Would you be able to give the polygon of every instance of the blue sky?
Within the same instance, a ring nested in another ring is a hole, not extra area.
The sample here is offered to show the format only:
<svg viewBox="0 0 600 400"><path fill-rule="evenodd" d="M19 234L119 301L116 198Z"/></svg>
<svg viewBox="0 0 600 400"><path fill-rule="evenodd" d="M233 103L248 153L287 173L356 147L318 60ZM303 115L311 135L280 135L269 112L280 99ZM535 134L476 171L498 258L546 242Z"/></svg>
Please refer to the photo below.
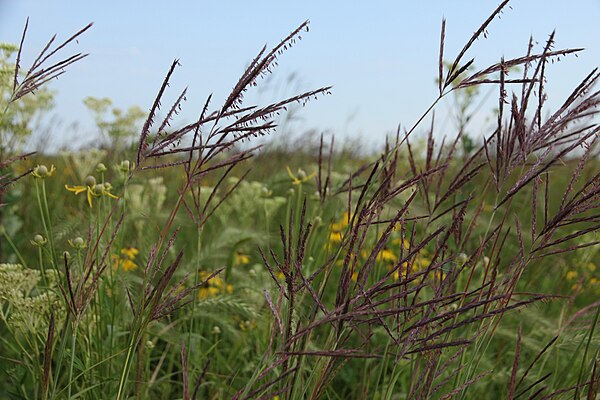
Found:
<svg viewBox="0 0 600 400"><path fill-rule="evenodd" d="M148 109L172 60L179 57L182 65L173 79L171 97L188 85L188 101L179 121L188 123L197 115L208 94L213 93L217 101L222 100L234 85L247 63L264 44L274 45L304 20L311 19L310 31L297 45L280 58L280 65L270 80L249 99L264 102L325 85L334 85L332 95L310 103L299 113L299 118L289 129L299 132L312 129L342 137L360 137L367 143L381 143L386 134L394 131L397 125L410 126L435 98L440 24L443 16L447 19L446 58L456 55L473 32L497 5L496 1L431 0L402 2L303 1L299 2L267 1L210 2L198 1L105 1L99 2L0 0L0 41L18 43L26 17L31 17L23 65L28 65L54 32L64 39L92 20L95 25L70 50L92 54L50 85L57 91L56 115L64 123L53 132L59 142L70 140L74 130L66 128L69 123L80 122L79 135L93 135L92 117L81 103L85 96L110 97L117 106L125 108L134 104ZM490 25L488 39L478 41L466 56L475 58L478 67L524 54L530 34L543 45L549 33L556 29L556 47L585 47L586 51L577 58L568 57L551 67L548 76L549 108L556 108L576 84L600 62L600 0L561 1L515 0L502 16ZM440 124L451 124L443 117L449 106L442 104L438 112ZM474 133L486 126L483 115Z"/></svg>

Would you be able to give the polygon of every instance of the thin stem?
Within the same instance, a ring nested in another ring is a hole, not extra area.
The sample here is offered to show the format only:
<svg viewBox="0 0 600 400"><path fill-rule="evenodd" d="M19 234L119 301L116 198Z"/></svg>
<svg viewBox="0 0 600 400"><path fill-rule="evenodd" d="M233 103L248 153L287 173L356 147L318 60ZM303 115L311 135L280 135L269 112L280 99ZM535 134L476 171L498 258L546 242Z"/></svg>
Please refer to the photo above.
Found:
<svg viewBox="0 0 600 400"><path fill-rule="evenodd" d="M55 268L58 267L58 261L55 250L53 235L52 228L52 224L48 205L46 189L45 180L42 180L42 197L44 209L46 216L48 227L49 228L47 233L50 245L52 261L53 261Z"/></svg>
<svg viewBox="0 0 600 400"><path fill-rule="evenodd" d="M121 374L118 391L117 395L116 400L121 400L122 398L129 373L133 353L133 349L136 347L137 337L137 333L131 336L129 345L124 366Z"/></svg>
<svg viewBox="0 0 600 400"><path fill-rule="evenodd" d="M74 323L72 328L73 330L71 338L71 357L69 370L68 389L68 399L72 399L71 394L73 383L74 383L72 379L73 377L73 371L75 355L75 350L77 334L77 325L78 324Z"/></svg>
<svg viewBox="0 0 600 400"><path fill-rule="evenodd" d="M0 230L1 230L4 237L8 243L11 247L17 257L22 265L27 268L27 264L26 262L10 237L6 231L6 230L3 226Z"/></svg>

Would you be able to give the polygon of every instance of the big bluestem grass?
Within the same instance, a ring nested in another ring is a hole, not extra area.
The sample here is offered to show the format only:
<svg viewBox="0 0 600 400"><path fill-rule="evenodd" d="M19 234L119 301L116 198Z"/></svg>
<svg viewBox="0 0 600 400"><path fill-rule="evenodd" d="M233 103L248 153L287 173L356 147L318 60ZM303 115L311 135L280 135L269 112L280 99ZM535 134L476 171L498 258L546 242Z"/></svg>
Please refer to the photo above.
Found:
<svg viewBox="0 0 600 400"><path fill-rule="evenodd" d="M58 274L56 290L63 306L45 314L43 328L21 333L31 345L28 354L8 313L23 311L17 303L0 303L10 336L1 343L13 357L20 349L23 359L13 363L16 374L2 377L19 389L2 392L8 398L151 398L318 399L322 398L429 399L500 397L516 398L594 398L597 392L598 302L593 294L594 264L598 258L599 201L598 146L596 71L585 77L557 111L545 117L545 73L553 61L581 49L553 50L554 33L538 52L530 39L525 55L475 70L465 56L509 3L504 0L477 30L455 58L445 63L445 20L441 26L437 96L417 121L388 141L379 157L343 161L333 142L321 137L312 154L285 154L285 165L267 150L253 160L258 148L251 141L276 130L274 118L288 106L329 92L328 86L264 106L245 106L244 94L276 66L278 57L309 29L306 21L271 50L260 49L222 104L213 110L211 95L193 123L171 129L188 93L184 89L158 117L178 61L173 62L149 109L132 162L105 160L106 165L119 164L115 176L103 164L100 189L87 184L76 190L90 198L71 196L63 204L52 198L63 189L58 174L40 187L39 212L47 242L42 259ZM478 85L498 86L498 122L470 154L459 148L462 131L453 139L438 136L432 112L450 94ZM38 65L48 50L44 50L20 85L15 78L14 101L28 94L80 54L45 69ZM114 199L105 194L105 178L115 182ZM67 237L71 239L73 255L60 254ZM63 222L67 213L77 215L78 223ZM424 142L414 138L419 130L427 130ZM22 253L23 264L34 257ZM23 295L31 298L41 286ZM250 181L262 173L262 183ZM516 66L523 73L512 79ZM264 174L266 165L277 173Z"/></svg>

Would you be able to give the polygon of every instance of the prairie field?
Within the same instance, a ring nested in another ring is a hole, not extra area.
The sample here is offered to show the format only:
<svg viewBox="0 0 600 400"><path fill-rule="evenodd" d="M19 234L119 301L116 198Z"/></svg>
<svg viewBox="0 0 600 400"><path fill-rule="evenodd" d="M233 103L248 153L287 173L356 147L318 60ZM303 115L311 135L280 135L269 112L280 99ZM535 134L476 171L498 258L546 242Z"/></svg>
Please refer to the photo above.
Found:
<svg viewBox="0 0 600 400"><path fill-rule="evenodd" d="M85 99L105 139L93 148L31 153L25 144L32 130L26 121L38 112L51 108L52 92L45 89L46 83L84 60L85 54L69 53L71 44L93 27L87 26L62 44L51 41L36 60L20 60L26 42L1 45L0 110L0 398L5 399L515 399L600 399L600 146L598 70L582 78L558 110L545 110L545 67L581 49L555 49L553 34L521 56L478 68L464 55L509 2L504 1L456 55L444 52L445 20L440 27L438 95L418 120L389 136L384 147L371 149L327 135L297 135L295 139L278 138L278 118L294 105L317 106L321 97L336 94L330 87L315 88L269 104L247 104L243 96L277 65L277 61L309 29L306 21L273 48L264 48L249 64L221 105L208 98L196 121L182 124L177 119L187 93L172 93L169 84L179 65L174 61L162 82L156 82L157 99L140 99L147 109L118 110L106 99ZM441 99L455 98L459 120L466 123L479 86L492 86L497 100L492 128L482 138L435 124L433 114Z"/></svg>

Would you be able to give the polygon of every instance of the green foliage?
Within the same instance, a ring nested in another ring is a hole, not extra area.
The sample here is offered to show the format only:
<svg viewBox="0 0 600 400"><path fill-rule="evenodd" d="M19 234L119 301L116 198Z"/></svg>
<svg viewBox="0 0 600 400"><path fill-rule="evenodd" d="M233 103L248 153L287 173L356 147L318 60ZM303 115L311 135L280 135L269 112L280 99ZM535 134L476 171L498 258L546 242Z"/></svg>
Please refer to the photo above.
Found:
<svg viewBox="0 0 600 400"><path fill-rule="evenodd" d="M138 124L147 114L137 106L131 106L126 111L113 106L113 102L108 98L104 98L86 97L83 101L85 105L94 116L98 128L103 136L109 139L109 145L121 151L127 146L131 144L132 139L136 137L139 132Z"/></svg>
<svg viewBox="0 0 600 400"><path fill-rule="evenodd" d="M34 95L26 96L17 101L12 103L9 108L9 102L13 93L13 87L15 67L14 59L18 48L12 44L0 43L0 110L1 114L0 121L0 151L4 154L10 154L15 152L19 152L32 132L36 119L52 108L54 104L54 93L45 87L39 88Z"/></svg>
<svg viewBox="0 0 600 400"><path fill-rule="evenodd" d="M17 166L33 173L16 184L20 200L7 210L22 219L0 230L10 248L0 264L0 397L9 399L200 398L376 399L523 398L574 392L573 398L594 397L598 358L598 258L599 160L593 153L596 137L566 130L560 117L552 117L541 138L538 130L501 132L509 138L498 142L495 153L477 149L465 131L477 93L472 83L486 74L460 69L461 53L452 64L429 111L447 94L456 95L464 155L474 153L470 162L453 156L455 147L437 144L432 134L425 143L389 144L381 155L360 159L319 146L318 152L277 149L250 161L250 153L237 145L272 127L270 118L286 104L325 92L327 87L262 108L241 106L242 95L307 25L303 24L270 53L261 53L221 108L187 131L195 147L176 148L184 137L143 130L137 152L127 147L143 114L139 109L118 110L109 99L86 98L85 103L94 114L99 128L111 141L109 149L70 153L55 157L42 154ZM589 115L600 103L593 93L564 117L571 124ZM556 140L588 149L581 162L552 151ZM241 167L245 160L257 172L246 175ZM548 55L513 63L546 62ZM171 110L176 110L185 95L184 91ZM470 43L486 30L486 21ZM172 114L160 126L167 126Z"/></svg>

